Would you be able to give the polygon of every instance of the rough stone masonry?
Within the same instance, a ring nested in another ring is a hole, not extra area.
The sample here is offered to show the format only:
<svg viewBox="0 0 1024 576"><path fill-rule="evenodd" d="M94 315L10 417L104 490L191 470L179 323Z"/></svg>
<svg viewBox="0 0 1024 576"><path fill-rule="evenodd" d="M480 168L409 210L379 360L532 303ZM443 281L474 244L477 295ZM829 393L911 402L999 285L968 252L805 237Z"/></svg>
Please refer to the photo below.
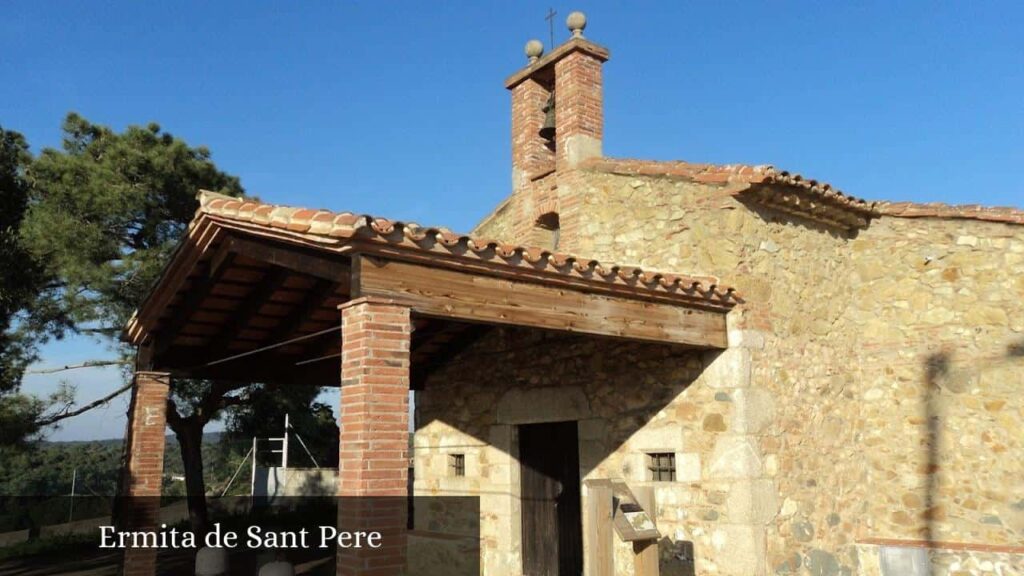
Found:
<svg viewBox="0 0 1024 576"><path fill-rule="evenodd" d="M738 575L1024 574L1024 213L1020 210L862 202L821 184L768 168L602 158L601 68L609 51L576 35L509 78L513 116L513 193L474 230L479 235L656 269L707 275L740 287L745 302L730 314L730 347L713 354L508 328L494 330L433 376L417 399L415 447L417 494L468 494L481 496L483 574L521 574L514 426L532 421L577 420L582 479L617 478L654 488L662 574ZM676 480L651 482L643 458L653 451L675 454ZM541 107L553 90L558 107L555 142L540 141ZM465 476L451 477L445 455L465 453ZM616 574L633 574L625 545L616 551Z"/></svg>

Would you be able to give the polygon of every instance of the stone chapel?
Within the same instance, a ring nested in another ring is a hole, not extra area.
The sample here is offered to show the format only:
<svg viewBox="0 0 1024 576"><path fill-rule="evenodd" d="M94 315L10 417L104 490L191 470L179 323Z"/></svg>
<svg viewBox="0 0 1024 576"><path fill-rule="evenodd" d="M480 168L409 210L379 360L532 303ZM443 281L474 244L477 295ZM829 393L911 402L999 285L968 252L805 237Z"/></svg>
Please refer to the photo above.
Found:
<svg viewBox="0 0 1024 576"><path fill-rule="evenodd" d="M129 323L125 338L140 347L126 475L130 494L152 494L162 461L152 459L170 379L178 375L314 382L341 387L339 495L402 495L410 481L406 463L412 457L414 494L478 496L481 534L468 549L486 576L697 574L702 576L813 575L1024 574L1024 211L1007 208L864 201L817 180L772 167L608 158L603 155L602 77L611 52L583 35L587 20L577 12L568 19L572 37L546 53L536 40L527 45L528 63L503 82L511 96L512 190L469 234L349 213L274 206L205 193L187 239L153 292ZM358 557L337 569L344 574L378 574ZM245 355L243 362L212 361Z"/></svg>

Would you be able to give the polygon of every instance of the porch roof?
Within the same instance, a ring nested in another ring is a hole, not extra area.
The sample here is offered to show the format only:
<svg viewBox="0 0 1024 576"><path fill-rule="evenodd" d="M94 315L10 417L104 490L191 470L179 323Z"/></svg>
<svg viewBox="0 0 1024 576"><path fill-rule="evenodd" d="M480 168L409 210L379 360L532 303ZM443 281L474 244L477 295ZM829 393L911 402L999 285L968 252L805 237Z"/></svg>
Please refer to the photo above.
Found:
<svg viewBox="0 0 1024 576"><path fill-rule="evenodd" d="M371 295L407 301L419 317L445 320L448 325L509 324L705 347L724 347L724 315L741 299L734 289L721 286L716 278L654 272L456 233L446 229L370 216L264 204L204 191L199 195L200 205L185 238L149 295L126 325L124 340L147 349L154 366L191 376L220 377L229 370L222 360L273 348L275 359L257 372L288 364L307 365L309 360L337 351L338 338L311 347L307 344L338 325L337 305L354 298ZM465 340L466 330L439 330L421 325L437 344ZM336 375L335 364L320 376Z"/></svg>
<svg viewBox="0 0 1024 576"><path fill-rule="evenodd" d="M233 198L206 191L201 191L199 213L289 233L295 240L304 239L327 245L338 246L352 240L359 240L392 245L430 253L444 254L565 277L575 278L599 284L644 290L714 307L731 307L740 299L734 288L720 285L719 279L708 276L693 276L644 270L638 267L607 263L533 247L505 243L499 240L482 238L456 233L444 227L425 227L413 222L405 222L367 215L266 204Z"/></svg>

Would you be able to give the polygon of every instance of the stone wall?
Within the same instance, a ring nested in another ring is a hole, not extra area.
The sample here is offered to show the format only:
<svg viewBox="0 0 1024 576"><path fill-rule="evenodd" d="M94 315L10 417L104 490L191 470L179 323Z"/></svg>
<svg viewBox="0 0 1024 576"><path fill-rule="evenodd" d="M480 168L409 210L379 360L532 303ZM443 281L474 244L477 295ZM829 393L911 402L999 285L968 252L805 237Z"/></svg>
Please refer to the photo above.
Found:
<svg viewBox="0 0 1024 576"><path fill-rule="evenodd" d="M969 547L960 545L931 547L916 545L912 546L865 544L857 544L862 567L860 574L864 576L1017 576L1024 575L1024 565L1018 548L1001 546L981 546Z"/></svg>
<svg viewBox="0 0 1024 576"><path fill-rule="evenodd" d="M735 389L722 394L698 380L678 401L694 403L699 423L678 423L683 444L696 440L702 446L700 472L680 493L680 511L688 520L672 538L695 543L698 574L875 574L879 559L862 551L871 538L897 539L915 547L923 542L1009 545L1004 553L1021 560L1024 510L1024 404L1019 393L1024 377L1024 226L968 219L883 217L858 233L840 231L738 199L742 185L697 183L685 178L621 175L592 170L554 174L544 193L574 200L576 231L559 249L593 258L665 271L716 276L737 287L748 302L731 314L731 350L725 375L705 357L708 383L716 378ZM521 191L477 231L527 243L522 231L531 193ZM745 462L724 485L712 458L722 462ZM747 381L735 371L749 361ZM659 490L659 505L672 499ZM734 513L722 514L731 500Z"/></svg>
<svg viewBox="0 0 1024 576"><path fill-rule="evenodd" d="M764 332L767 346L753 364L753 386L770 390L778 410L761 444L783 502L767 538L769 570L821 573L857 570L856 539L874 537L1019 545L1024 537L1020 521L1024 483L1022 401L1011 394L1024 382L1024 308L1019 300L1024 291L1024 227L971 220L883 218L854 236L735 200L732 189L661 178L637 178L594 173L585 188L580 253L654 268L718 276L738 286L748 300L738 324Z"/></svg>
<svg viewBox="0 0 1024 576"><path fill-rule="evenodd" d="M739 288L748 304L732 313L734 326L759 334L763 344L752 349L749 392L765 399L760 404L772 407L755 414L757 425L752 427L745 418L724 419L714 443L727 452L742 432L754 440L755 469L748 472L759 480L732 489L762 506L758 514L739 519L709 518L706 529L720 533L719 546L724 561L703 574L747 574L797 572L805 568L817 573L824 564L853 572L856 559L851 557L857 511L855 493L863 487L864 470L857 458L860 424L857 411L847 409L856 394L848 360L857 336L846 328L845 313L851 299L853 267L845 236L810 222L797 222L736 200L731 187L698 184L681 179L622 176L592 173L579 191L583 196L585 220L578 252L602 259L630 262L653 269L716 276ZM714 495L715 486L709 479L701 488ZM696 550L698 557L720 550Z"/></svg>
<svg viewBox="0 0 1024 576"><path fill-rule="evenodd" d="M850 244L856 270L854 300L848 315L863 341L855 357L861 368L859 405L865 416L863 446L869 491L860 533L866 537L1003 546L1016 551L1019 566L1024 566L1024 405L1021 394L1024 369L1024 226L970 220L883 218Z"/></svg>
<svg viewBox="0 0 1024 576"><path fill-rule="evenodd" d="M415 488L416 495L481 495L483 573L490 575L519 575L521 563L518 473L515 425L529 423L578 420L581 479L624 478L632 485L654 486L658 499L657 520L667 538L662 555L683 574L690 564L674 557L683 554L682 542L697 540L696 547L711 547L711 534L700 530L704 517L726 515L726 497L707 499L698 487L702 463L713 458L713 431L720 427L736 404L724 393L693 383L702 372L702 356L691 350L513 328L496 328L430 378L416 399ZM645 452L675 452L679 482L672 483L648 482ZM465 454L466 477L453 477L447 469L449 454ZM632 552L623 545L616 561L626 567Z"/></svg>

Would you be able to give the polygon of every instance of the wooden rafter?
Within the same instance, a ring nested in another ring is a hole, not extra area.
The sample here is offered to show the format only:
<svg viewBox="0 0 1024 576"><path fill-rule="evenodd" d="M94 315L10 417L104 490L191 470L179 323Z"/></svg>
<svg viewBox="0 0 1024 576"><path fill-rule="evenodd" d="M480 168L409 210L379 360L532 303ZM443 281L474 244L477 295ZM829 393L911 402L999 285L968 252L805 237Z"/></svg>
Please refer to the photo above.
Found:
<svg viewBox="0 0 1024 576"><path fill-rule="evenodd" d="M350 274L350 267L341 257L326 257L315 254L310 251L289 247L271 242L260 242L235 236L228 240L229 250L255 260L340 284L347 285Z"/></svg>
<svg viewBox="0 0 1024 576"><path fill-rule="evenodd" d="M241 304L230 315L228 321L217 335L213 338L207 348L209 357L215 357L225 353L232 341L236 339L241 331L245 329L253 315L260 309L283 284L288 276L288 271L278 267L272 267L261 282L243 299Z"/></svg>
<svg viewBox="0 0 1024 576"><path fill-rule="evenodd" d="M222 262L218 266L212 267L202 265L196 280L185 293L184 298L180 305L176 307L176 311L161 328L157 335L154 353L158 355L166 351L172 344L174 339L181 329L198 309L230 265ZM232 255L226 254L225 259L230 262Z"/></svg>
<svg viewBox="0 0 1024 576"><path fill-rule="evenodd" d="M309 318L313 312L322 307L329 298L335 294L336 284L324 279L318 279L302 301L285 317L271 333L267 340L271 342L283 341L296 332Z"/></svg>

